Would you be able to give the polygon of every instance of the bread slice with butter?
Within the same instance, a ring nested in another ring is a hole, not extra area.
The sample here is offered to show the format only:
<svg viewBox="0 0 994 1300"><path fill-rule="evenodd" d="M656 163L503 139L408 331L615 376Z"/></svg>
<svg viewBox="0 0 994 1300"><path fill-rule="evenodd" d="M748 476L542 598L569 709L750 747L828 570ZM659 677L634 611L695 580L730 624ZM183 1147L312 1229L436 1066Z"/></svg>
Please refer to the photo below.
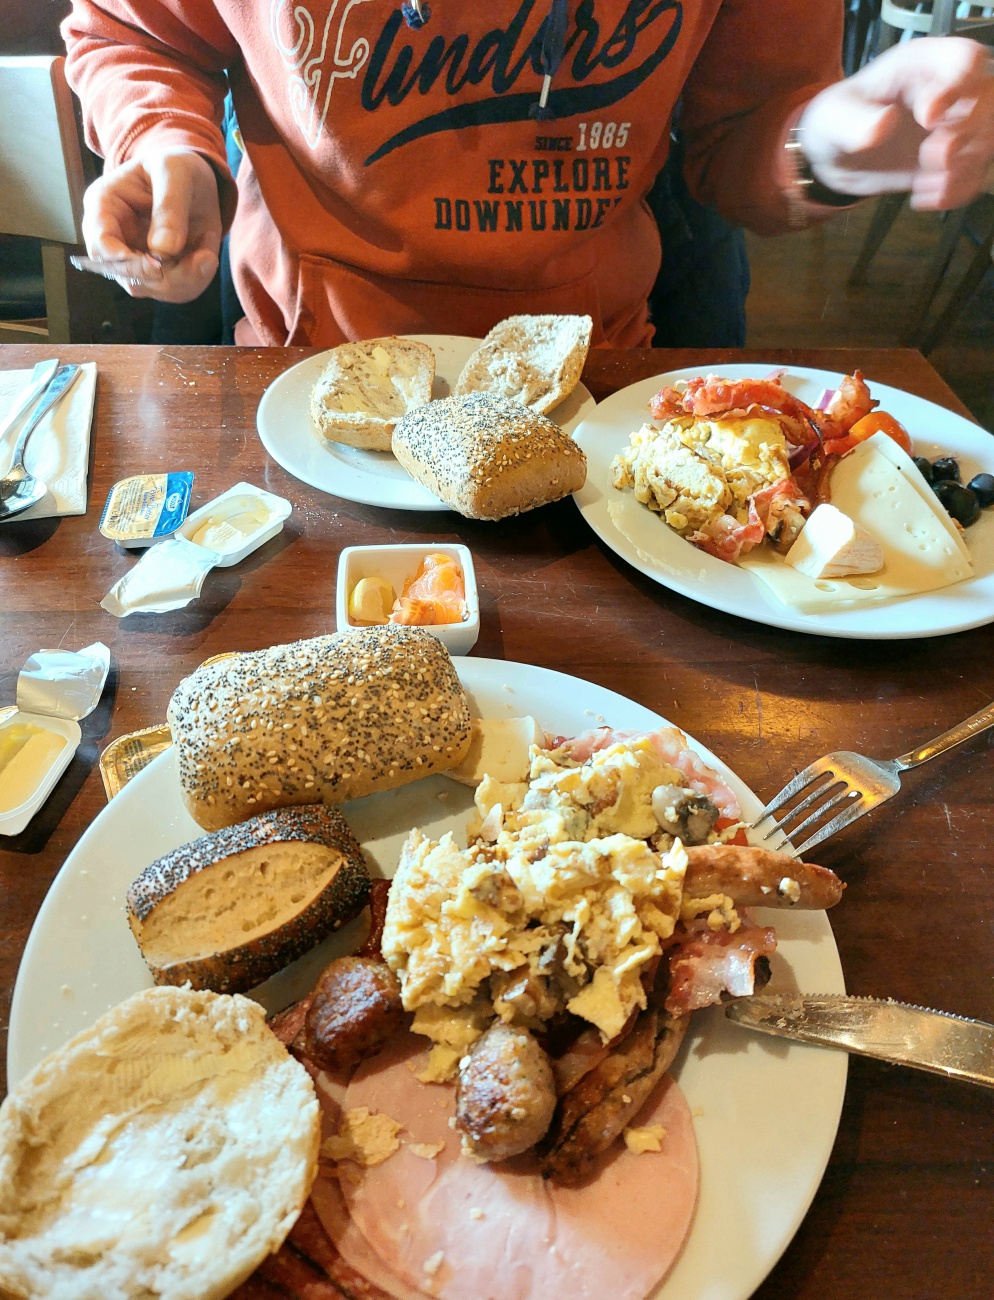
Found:
<svg viewBox="0 0 994 1300"><path fill-rule="evenodd" d="M126 902L129 923L156 984L183 985L225 993L244 992L284 968L361 911L369 895L369 878L360 846L338 810L318 805L307 805L273 811L212 833L179 848L150 864L128 888Z"/></svg>
<svg viewBox="0 0 994 1300"><path fill-rule="evenodd" d="M17 1085L0 1108L0 1296L80 1300L223 1300L282 1244L304 1205L316 1176L321 1114L312 1080L266 1025L264 1009L251 1000L177 988L152 988L133 995L43 1061Z"/></svg>
<svg viewBox="0 0 994 1300"><path fill-rule="evenodd" d="M311 392L310 410L313 423L325 439L363 449L390 451L392 431L398 419L406 413L430 401L435 371L435 355L426 344L396 337L341 344L328 354L325 368Z"/></svg>
<svg viewBox="0 0 994 1300"><path fill-rule="evenodd" d="M495 325L466 363L453 390L454 397L475 392L486 392L517 401L539 414L546 414L566 398L578 384L590 344L593 320L587 315L546 315L514 315Z"/></svg>

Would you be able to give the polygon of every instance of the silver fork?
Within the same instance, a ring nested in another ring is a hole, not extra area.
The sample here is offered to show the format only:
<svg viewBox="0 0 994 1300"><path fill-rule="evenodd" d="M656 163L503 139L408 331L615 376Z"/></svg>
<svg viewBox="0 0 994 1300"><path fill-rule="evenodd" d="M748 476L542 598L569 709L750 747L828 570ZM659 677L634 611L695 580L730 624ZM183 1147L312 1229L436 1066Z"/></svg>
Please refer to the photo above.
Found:
<svg viewBox="0 0 994 1300"><path fill-rule="evenodd" d="M993 701L983 709L931 741L892 760L877 760L849 751L833 752L815 761L799 773L768 804L750 829L767 831L758 842L765 844L776 836L782 838L770 848L793 850L797 855L823 842L897 793L901 785L900 774L921 765L994 726L994 705ZM831 812L836 814L797 845L791 844L805 831L823 821ZM799 801L778 819L774 816L803 794Z"/></svg>

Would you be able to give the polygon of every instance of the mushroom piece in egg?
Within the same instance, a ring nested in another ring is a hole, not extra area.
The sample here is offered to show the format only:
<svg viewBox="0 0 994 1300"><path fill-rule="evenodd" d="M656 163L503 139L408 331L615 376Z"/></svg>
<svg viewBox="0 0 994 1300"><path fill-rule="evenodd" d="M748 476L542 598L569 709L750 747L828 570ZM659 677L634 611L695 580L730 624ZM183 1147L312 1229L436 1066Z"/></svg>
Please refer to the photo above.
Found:
<svg viewBox="0 0 994 1300"><path fill-rule="evenodd" d="M719 810L707 796L673 785L660 785L654 789L651 800L652 810L661 828L670 835L680 838L685 845L698 845L705 844L719 817Z"/></svg>

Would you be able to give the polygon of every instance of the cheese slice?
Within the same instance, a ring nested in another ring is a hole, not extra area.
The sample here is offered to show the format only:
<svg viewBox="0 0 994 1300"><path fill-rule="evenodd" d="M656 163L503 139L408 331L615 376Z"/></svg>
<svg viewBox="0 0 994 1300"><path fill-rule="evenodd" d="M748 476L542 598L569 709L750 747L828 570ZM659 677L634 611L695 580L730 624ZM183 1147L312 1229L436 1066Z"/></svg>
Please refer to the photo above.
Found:
<svg viewBox="0 0 994 1300"><path fill-rule="evenodd" d="M933 494L921 490L911 474L901 470L890 452L891 439L875 434L842 459L831 474L831 503L878 539L883 552L884 566L874 574L857 577L810 579L790 566L768 547L759 547L741 558L738 564L764 583L780 601L804 612L819 612L834 608L858 606L931 591L963 580L973 574L972 560L952 521ZM928 488L908 457L912 472Z"/></svg>
<svg viewBox="0 0 994 1300"><path fill-rule="evenodd" d="M546 735L532 716L522 718L500 719L474 719L471 746L466 758L456 767L447 771L446 775L466 785L478 786L487 775L500 783L519 783L528 781L530 769L530 746L545 747Z"/></svg>
<svg viewBox="0 0 994 1300"><path fill-rule="evenodd" d="M965 560L972 562L961 530L938 500L929 484L911 458L895 440L880 431L866 442L873 446L878 453L891 462L909 481L943 525Z"/></svg>

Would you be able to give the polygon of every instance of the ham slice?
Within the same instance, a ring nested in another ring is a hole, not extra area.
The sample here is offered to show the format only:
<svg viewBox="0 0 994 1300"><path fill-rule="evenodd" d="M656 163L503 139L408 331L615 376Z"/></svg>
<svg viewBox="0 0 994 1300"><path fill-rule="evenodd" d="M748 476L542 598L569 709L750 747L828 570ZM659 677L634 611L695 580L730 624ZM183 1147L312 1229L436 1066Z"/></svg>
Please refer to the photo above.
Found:
<svg viewBox="0 0 994 1300"><path fill-rule="evenodd" d="M498 1165L478 1164L461 1155L458 1135L448 1126L455 1109L454 1088L421 1084L413 1075L423 1059L423 1040L408 1034L356 1071L343 1099L346 1110L364 1106L403 1123L406 1143L445 1144L434 1160L416 1156L407 1145L383 1163L366 1169L344 1162L340 1165L342 1201L336 1203L323 1186L314 1199L319 1216L346 1261L360 1272L380 1266L372 1280L401 1300L437 1297L446 1300L528 1300L540 1296L570 1296L572 1300L642 1300L665 1275L680 1252L693 1216L698 1176L697 1155L690 1112L677 1086L666 1078L638 1117L638 1125L661 1124L666 1132L662 1152L636 1156L619 1145L600 1159L595 1176L581 1188L559 1188L542 1179L531 1154Z"/></svg>
<svg viewBox="0 0 994 1300"><path fill-rule="evenodd" d="M739 820L741 812L738 802L730 787L689 748L684 734L676 727L663 727L651 732L626 731L602 727L586 731L565 742L563 747L574 762L587 762L593 754L616 743L631 741L645 737L650 740L660 760L674 767L684 775L690 788L711 798L722 814L734 821Z"/></svg>

